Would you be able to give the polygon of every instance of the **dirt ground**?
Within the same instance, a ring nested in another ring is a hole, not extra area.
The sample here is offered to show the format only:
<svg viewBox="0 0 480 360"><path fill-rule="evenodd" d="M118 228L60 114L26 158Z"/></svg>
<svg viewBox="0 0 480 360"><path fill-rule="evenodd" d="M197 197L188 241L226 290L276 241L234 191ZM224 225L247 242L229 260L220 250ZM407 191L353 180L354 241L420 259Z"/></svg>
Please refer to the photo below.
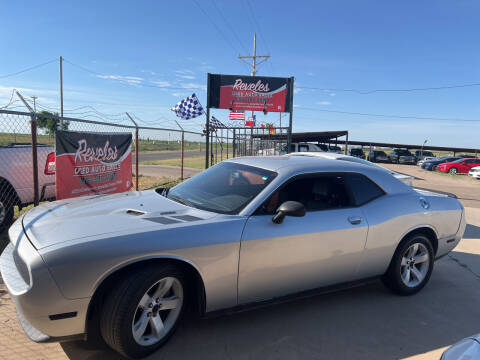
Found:
<svg viewBox="0 0 480 360"><path fill-rule="evenodd" d="M463 176L453 178L420 170L415 166L386 165L394 170L415 176L414 186L455 193L465 205L468 225L464 238L451 254L437 262L429 284L417 295L409 297L395 296L385 289L380 281L330 294L295 300L251 311L209 319L194 319L182 324L169 342L159 351L151 356L150 360L173 359L243 360L288 359L361 359L376 360L393 359L426 360L440 359L441 354L445 348L463 338L480 332L480 309L478 305L480 296L480 182ZM0 280L0 359L27 359L118 360L119 356L108 349L88 350L79 343L47 344L37 344L28 340L17 321L14 308Z"/></svg>
<svg viewBox="0 0 480 360"><path fill-rule="evenodd" d="M453 193L458 197L465 207L469 207L480 208L480 180L475 179L465 175L450 175L431 171L423 170L419 166L411 165L386 164L380 164L383 166L397 172L407 174L415 177L413 185L416 187Z"/></svg>

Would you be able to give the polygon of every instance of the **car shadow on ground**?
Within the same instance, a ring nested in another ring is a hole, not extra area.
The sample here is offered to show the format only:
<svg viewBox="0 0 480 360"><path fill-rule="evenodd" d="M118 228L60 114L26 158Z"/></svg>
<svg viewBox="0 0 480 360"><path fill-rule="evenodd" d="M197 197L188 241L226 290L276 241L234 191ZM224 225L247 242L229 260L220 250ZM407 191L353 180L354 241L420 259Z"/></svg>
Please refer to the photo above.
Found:
<svg viewBox="0 0 480 360"><path fill-rule="evenodd" d="M466 227L465 232L463 236L463 238L468 239L480 239L480 227L475 225L469 224L467 224Z"/></svg>
<svg viewBox="0 0 480 360"><path fill-rule="evenodd" d="M437 262L430 283L417 295L405 297L393 295L377 281L366 285L337 292L287 302L245 312L208 319L192 319L183 323L167 344L147 359L153 360L168 359L367 359L400 359L445 347L467 336L480 332L478 321L480 310L477 304L480 294L479 279L449 256ZM90 351L74 343L65 343L61 346L71 360L101 360L120 359L118 355L109 350ZM478 260L478 255L468 254Z"/></svg>

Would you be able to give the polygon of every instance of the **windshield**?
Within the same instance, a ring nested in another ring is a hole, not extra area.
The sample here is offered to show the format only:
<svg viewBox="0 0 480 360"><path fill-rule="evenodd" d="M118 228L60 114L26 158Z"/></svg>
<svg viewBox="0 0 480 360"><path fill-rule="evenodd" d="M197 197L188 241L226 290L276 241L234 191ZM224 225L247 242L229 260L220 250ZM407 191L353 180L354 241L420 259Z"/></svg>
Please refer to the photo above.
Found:
<svg viewBox="0 0 480 360"><path fill-rule="evenodd" d="M213 212L225 214L237 214L270 183L276 177L277 173L259 168L231 162L223 162L172 188L167 194L167 198L181 203L185 205Z"/></svg>
<svg viewBox="0 0 480 360"><path fill-rule="evenodd" d="M405 156L411 156L412 154L407 150L398 149L396 150L395 150L398 155Z"/></svg>

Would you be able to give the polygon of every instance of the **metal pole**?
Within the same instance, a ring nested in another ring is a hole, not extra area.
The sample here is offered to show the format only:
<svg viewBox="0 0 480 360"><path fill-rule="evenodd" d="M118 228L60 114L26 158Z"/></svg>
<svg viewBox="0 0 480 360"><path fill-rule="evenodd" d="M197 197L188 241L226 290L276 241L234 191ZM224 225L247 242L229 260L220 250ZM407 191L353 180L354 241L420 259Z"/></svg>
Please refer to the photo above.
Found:
<svg viewBox="0 0 480 360"><path fill-rule="evenodd" d="M227 133L226 139L227 151L227 161L229 157L229 132L228 127L226 131Z"/></svg>
<svg viewBox="0 0 480 360"><path fill-rule="evenodd" d="M181 144L181 179L183 182L184 176L184 131L182 131Z"/></svg>
<svg viewBox="0 0 480 360"><path fill-rule="evenodd" d="M211 132L210 137L210 165L213 166L214 155L213 152L213 132Z"/></svg>
<svg viewBox="0 0 480 360"><path fill-rule="evenodd" d="M134 120L129 114L130 113L126 112L127 117L131 120L135 127L135 181L135 190L138 191L139 189L139 131L137 123Z"/></svg>
<svg viewBox="0 0 480 360"><path fill-rule="evenodd" d="M233 133L232 146L232 157L235 157L235 133L236 129L233 129Z"/></svg>
<svg viewBox="0 0 480 360"><path fill-rule="evenodd" d="M135 132L135 176L136 174L135 190L138 191L139 189L139 132L138 127L136 127Z"/></svg>
<svg viewBox="0 0 480 360"><path fill-rule="evenodd" d="M208 169L209 167L209 160L210 162L209 155L209 143L210 129L209 125L210 111L209 107L207 107L206 116L206 127L205 125L206 132L205 151L206 155L205 160L205 169Z"/></svg>
<svg viewBox="0 0 480 360"><path fill-rule="evenodd" d="M290 107L291 105L290 111L289 122L287 138L287 153L290 153L290 149L292 141L292 131L293 111L293 95L294 83L294 79L295 78L291 77L290 92Z"/></svg>
<svg viewBox="0 0 480 360"><path fill-rule="evenodd" d="M39 190L38 173L37 150L37 128L36 115L35 113L31 115L31 120L30 124L31 124L32 147L32 153L33 175L34 198L34 206L39 206Z"/></svg>
<svg viewBox="0 0 480 360"><path fill-rule="evenodd" d="M345 152L344 152L346 156L348 153L348 131L346 134L345 148Z"/></svg>
<svg viewBox="0 0 480 360"><path fill-rule="evenodd" d="M60 110L61 122L63 125L63 118L64 114L63 109L63 57L61 56L59 57L60 71Z"/></svg>

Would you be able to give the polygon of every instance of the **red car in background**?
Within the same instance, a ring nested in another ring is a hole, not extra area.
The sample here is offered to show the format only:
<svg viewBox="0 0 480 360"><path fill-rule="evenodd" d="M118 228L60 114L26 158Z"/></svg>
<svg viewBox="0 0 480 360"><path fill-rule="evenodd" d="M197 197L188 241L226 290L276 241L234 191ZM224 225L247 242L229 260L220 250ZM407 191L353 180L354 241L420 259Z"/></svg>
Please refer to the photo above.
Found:
<svg viewBox="0 0 480 360"><path fill-rule="evenodd" d="M452 174L453 175L460 173L461 174L468 174L471 168L478 166L480 166L480 159L476 158L464 158L460 159L447 163L443 163L438 165L436 169L438 171Z"/></svg>

